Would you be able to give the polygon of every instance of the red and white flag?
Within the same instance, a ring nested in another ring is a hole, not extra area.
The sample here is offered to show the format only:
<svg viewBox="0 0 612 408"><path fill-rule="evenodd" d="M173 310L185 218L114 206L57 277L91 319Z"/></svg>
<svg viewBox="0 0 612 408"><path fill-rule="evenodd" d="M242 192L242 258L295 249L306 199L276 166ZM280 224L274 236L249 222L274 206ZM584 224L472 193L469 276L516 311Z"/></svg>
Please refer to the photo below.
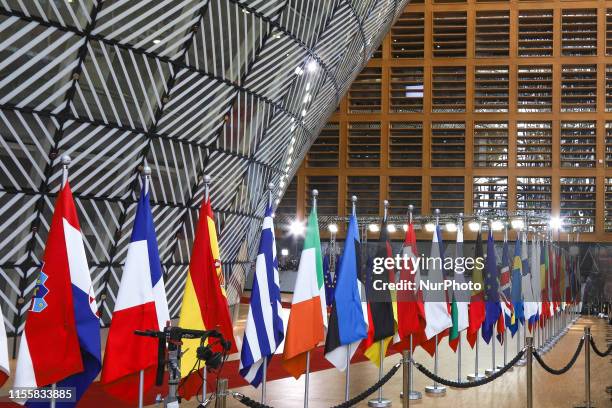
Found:
<svg viewBox="0 0 612 408"><path fill-rule="evenodd" d="M8 345L7 338L4 321L4 316L0 307L0 387L4 384L10 374L9 360L8 353Z"/></svg>

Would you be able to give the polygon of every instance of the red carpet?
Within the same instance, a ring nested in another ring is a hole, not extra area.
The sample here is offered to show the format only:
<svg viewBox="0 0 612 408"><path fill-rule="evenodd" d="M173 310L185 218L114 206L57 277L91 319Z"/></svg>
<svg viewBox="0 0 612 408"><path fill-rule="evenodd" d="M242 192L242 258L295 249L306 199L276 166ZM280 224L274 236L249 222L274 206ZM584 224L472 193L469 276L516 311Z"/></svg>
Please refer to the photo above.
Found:
<svg viewBox="0 0 612 408"><path fill-rule="evenodd" d="M97 408L101 406L111 406L114 408L133 408L134 404L127 403L116 399L106 393L99 382L95 382L88 390L78 405L81 408ZM246 381L239 375L239 360L233 360L226 363L222 371L222 377L228 379L230 389L247 385ZM311 352L311 372L313 372L329 369L333 367L324 357L324 349L321 345ZM281 356L278 355L273 358L268 367L267 375L269 381L290 377L281 366ZM182 395L190 396L196 393L201 393L201 379L194 373L181 388L180 393ZM167 391L167 387L165 386L158 389L145 393L145 404L149 405L154 404L157 394L165 395ZM207 391L211 392L216 389L216 380L217 376L213 373L209 373L207 379ZM353 363L361 362L367 360L360 346L352 360ZM14 403L4 403L0 402L0 407L6 407L23 408L19 405Z"/></svg>

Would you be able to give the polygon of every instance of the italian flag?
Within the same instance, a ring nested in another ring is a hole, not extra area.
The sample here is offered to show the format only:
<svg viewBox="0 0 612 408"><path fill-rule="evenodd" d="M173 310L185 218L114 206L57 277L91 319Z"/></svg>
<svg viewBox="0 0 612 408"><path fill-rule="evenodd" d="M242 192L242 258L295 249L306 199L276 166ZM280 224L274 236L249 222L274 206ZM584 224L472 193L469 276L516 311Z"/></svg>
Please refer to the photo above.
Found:
<svg viewBox="0 0 612 408"><path fill-rule="evenodd" d="M316 209L314 207L308 219L308 222L304 245L300 260L285 340L282 365L288 373L298 378L305 372L307 352L313 349L325 339L325 331L327 327L327 313L320 239Z"/></svg>

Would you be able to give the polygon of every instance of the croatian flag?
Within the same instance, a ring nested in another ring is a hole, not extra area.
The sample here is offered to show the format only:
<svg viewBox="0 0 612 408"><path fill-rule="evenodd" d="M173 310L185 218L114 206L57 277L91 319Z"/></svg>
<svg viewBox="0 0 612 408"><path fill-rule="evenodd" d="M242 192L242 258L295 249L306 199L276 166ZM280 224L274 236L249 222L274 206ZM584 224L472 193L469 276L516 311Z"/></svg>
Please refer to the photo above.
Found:
<svg viewBox="0 0 612 408"><path fill-rule="evenodd" d="M272 215L272 208L268 207L265 215L256 265L249 310L244 335L240 361L240 375L256 388L262 382L264 358L267 358L267 364L269 364L274 353L284 339L284 327L280 312L282 307L280 294L278 266Z"/></svg>
<svg viewBox="0 0 612 408"><path fill-rule="evenodd" d="M144 369L144 392L154 386L157 363L157 339L134 335L134 330L158 330L164 327L169 319L169 315L160 260L148 193L144 187L137 206L131 239L127 251L127 255L108 336L101 379L106 391L112 395L126 402L138 402L139 372Z"/></svg>
<svg viewBox="0 0 612 408"><path fill-rule="evenodd" d="M41 271L36 283L31 306L28 312L19 350L14 387L43 387L56 383L58 388L74 387L77 402L66 403L57 401L56 407L74 407L83 394L99 373L101 365L100 346L100 325L96 303L83 243L83 239L70 186L67 182L59 193L48 236ZM49 402L43 403L26 403L29 407L49 406Z"/></svg>

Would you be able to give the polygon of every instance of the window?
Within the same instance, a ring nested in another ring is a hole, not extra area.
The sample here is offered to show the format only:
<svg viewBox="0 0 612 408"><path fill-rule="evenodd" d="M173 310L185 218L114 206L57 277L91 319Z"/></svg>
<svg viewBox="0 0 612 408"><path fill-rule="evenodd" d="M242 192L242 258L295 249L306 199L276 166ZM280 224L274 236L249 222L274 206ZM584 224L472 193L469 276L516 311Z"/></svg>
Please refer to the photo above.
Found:
<svg viewBox="0 0 612 408"><path fill-rule="evenodd" d="M381 78L382 72L380 67L365 67L362 71L354 80L349 90L348 101L348 106L349 112L354 113L360 112L367 113L380 112L381 108Z"/></svg>
<svg viewBox="0 0 612 408"><path fill-rule="evenodd" d="M477 112L508 112L509 96L509 72L507 66L481 66L475 67L474 96L474 110Z"/></svg>
<svg viewBox="0 0 612 408"><path fill-rule="evenodd" d="M379 167L380 163L380 124L377 122L354 122L349 123L348 136L348 167Z"/></svg>
<svg viewBox="0 0 612 408"><path fill-rule="evenodd" d="M452 67L441 66L439 67L433 67L433 72L432 109L433 112L465 112L466 96L466 68L463 66Z"/></svg>
<svg viewBox="0 0 612 408"><path fill-rule="evenodd" d="M608 112L612 112L612 65L606 65L605 84L605 95L606 111Z"/></svg>
<svg viewBox="0 0 612 408"><path fill-rule="evenodd" d="M465 161L465 122L432 122L431 127L431 163L432 167L464 167Z"/></svg>
<svg viewBox="0 0 612 408"><path fill-rule="evenodd" d="M383 58L383 45L381 44L372 54L372 59L379 59Z"/></svg>
<svg viewBox="0 0 612 408"><path fill-rule="evenodd" d="M493 213L499 214L500 210L507 210L507 196L508 192L507 177L494 177L478 176L473 178L473 203L474 213L482 215Z"/></svg>
<svg viewBox="0 0 612 408"><path fill-rule="evenodd" d="M334 216L338 214L337 196L338 186L338 176L308 176L306 179L306 201L305 205L306 209L306 214L310 213L312 205L312 190L317 189L319 193L317 200L317 213L320 215L330 215Z"/></svg>
<svg viewBox="0 0 612 408"><path fill-rule="evenodd" d="M393 58L424 58L424 35L425 31L424 16L424 12L403 12L391 29L391 52Z"/></svg>
<svg viewBox="0 0 612 408"><path fill-rule="evenodd" d="M552 194L551 177L517 177L517 209L519 210L540 212L547 213L551 211Z"/></svg>
<svg viewBox="0 0 612 408"><path fill-rule="evenodd" d="M551 167L552 163L552 122L517 122L517 167Z"/></svg>
<svg viewBox="0 0 612 408"><path fill-rule="evenodd" d="M276 209L275 214L280 215L286 215L295 216L297 209L297 179L295 176L288 185L282 198Z"/></svg>
<svg viewBox="0 0 612 408"><path fill-rule="evenodd" d="M507 167L508 155L508 122L474 122L474 153L473 161L474 167Z"/></svg>
<svg viewBox="0 0 612 408"><path fill-rule="evenodd" d="M440 209L441 213L456 213L464 211L464 192L465 188L464 183L464 177L445 177L431 176L431 184L430 201L431 209Z"/></svg>
<svg viewBox="0 0 612 408"><path fill-rule="evenodd" d="M421 122L391 122L389 132L389 161L390 167L422 167L422 147L423 131Z"/></svg>
<svg viewBox="0 0 612 408"><path fill-rule="evenodd" d="M560 146L561 152L560 159L562 167L584 167L591 168L595 167L596 143L596 121L561 121L561 139Z"/></svg>
<svg viewBox="0 0 612 408"><path fill-rule="evenodd" d="M597 65L562 65L561 112L592 112L596 111L597 88Z"/></svg>
<svg viewBox="0 0 612 408"><path fill-rule="evenodd" d="M612 167L612 122L608 121L605 125L605 161L606 167Z"/></svg>
<svg viewBox="0 0 612 408"><path fill-rule="evenodd" d="M528 66L518 66L518 112L552 112L553 79L552 66L548 65L537 66L532 65Z"/></svg>
<svg viewBox="0 0 612 408"><path fill-rule="evenodd" d="M570 232L594 232L595 218L596 189L595 178L589 177L566 177L560 179L560 196L561 216L564 220L564 230Z"/></svg>
<svg viewBox="0 0 612 408"><path fill-rule="evenodd" d="M544 57L553 55L553 10L519 10L519 17L518 40L518 52L520 57Z"/></svg>
<svg viewBox="0 0 612 408"><path fill-rule="evenodd" d="M445 58L456 57L466 57L467 27L467 13L464 11L459 11L455 12L433 12L433 56Z"/></svg>
<svg viewBox="0 0 612 408"><path fill-rule="evenodd" d="M312 168L321 167L328 167L337 168L339 163L339 124L335 122L331 122L326 124L308 152L306 160L307 166Z"/></svg>
<svg viewBox="0 0 612 408"><path fill-rule="evenodd" d="M422 182L420 176L389 176L388 181L388 187L389 205L388 210L390 215L403 215L407 214L409 204L410 205L414 205L414 214L419 214L421 210Z"/></svg>
<svg viewBox="0 0 612 408"><path fill-rule="evenodd" d="M597 55L597 9L563 9L562 14L562 55L567 56L593 56Z"/></svg>
<svg viewBox="0 0 612 408"><path fill-rule="evenodd" d="M358 198L357 205L357 215L378 215L380 202L379 195L380 188L378 176L349 176L347 188L346 211L347 215L351 214L352 208L352 203L351 198L354 194Z"/></svg>
<svg viewBox="0 0 612 408"><path fill-rule="evenodd" d="M485 57L490 58L508 56L509 52L510 13L506 10L492 10L490 11L476 11L476 19L475 52L477 57Z"/></svg>
<svg viewBox="0 0 612 408"><path fill-rule="evenodd" d="M606 12L606 55L612 55L612 9L607 9Z"/></svg>
<svg viewBox="0 0 612 408"><path fill-rule="evenodd" d="M423 67L398 67L396 68L391 68L391 95L390 108L391 112L423 112L423 95L424 91L423 78Z"/></svg>
<svg viewBox="0 0 612 408"><path fill-rule="evenodd" d="M612 232L612 178L605 178L605 218L604 222L605 226L605 232Z"/></svg>

